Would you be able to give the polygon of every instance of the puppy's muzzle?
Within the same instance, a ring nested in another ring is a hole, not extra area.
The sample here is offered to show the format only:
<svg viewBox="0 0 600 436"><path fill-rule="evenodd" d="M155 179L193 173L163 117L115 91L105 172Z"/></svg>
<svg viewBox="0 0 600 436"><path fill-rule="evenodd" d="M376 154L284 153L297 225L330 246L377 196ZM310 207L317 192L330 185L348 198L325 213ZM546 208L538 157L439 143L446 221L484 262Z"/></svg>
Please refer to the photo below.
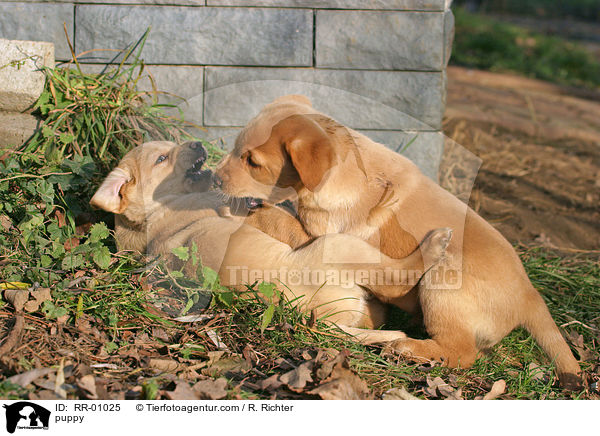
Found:
<svg viewBox="0 0 600 436"><path fill-rule="evenodd" d="M212 172L209 170L203 170L202 168L208 158L208 154L205 148L201 142L191 142L186 144L193 150L197 153L196 159L191 167L186 171L186 177L194 181L205 180L208 178L212 180Z"/></svg>
<svg viewBox="0 0 600 436"><path fill-rule="evenodd" d="M222 188L223 182L221 178L218 175L214 174L213 177L213 186L216 188Z"/></svg>

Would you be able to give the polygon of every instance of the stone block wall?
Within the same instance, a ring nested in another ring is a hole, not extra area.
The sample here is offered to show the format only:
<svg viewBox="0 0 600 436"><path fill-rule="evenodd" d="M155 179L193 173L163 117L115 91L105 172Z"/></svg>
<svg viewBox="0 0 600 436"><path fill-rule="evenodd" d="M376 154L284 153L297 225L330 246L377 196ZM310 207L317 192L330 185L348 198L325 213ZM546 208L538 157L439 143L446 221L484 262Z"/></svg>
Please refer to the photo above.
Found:
<svg viewBox="0 0 600 436"><path fill-rule="evenodd" d="M188 120L208 130L199 133L208 139L219 139L230 148L238 130L265 104L283 94L300 93L310 97L315 107L413 159L431 178L436 178L443 147L443 137L440 132L445 103L445 70L450 53L454 22L448 0L100 0L42 2L30 1L11 2L1 0L0 5L0 38L49 41L55 43L56 60L68 60L71 54L63 33L66 29L77 53L97 49L121 49L137 41L147 28L152 27L142 55L159 89L184 97L186 102L164 96L165 101L179 103ZM92 51L84 59L85 64L105 63L114 56L113 52Z"/></svg>

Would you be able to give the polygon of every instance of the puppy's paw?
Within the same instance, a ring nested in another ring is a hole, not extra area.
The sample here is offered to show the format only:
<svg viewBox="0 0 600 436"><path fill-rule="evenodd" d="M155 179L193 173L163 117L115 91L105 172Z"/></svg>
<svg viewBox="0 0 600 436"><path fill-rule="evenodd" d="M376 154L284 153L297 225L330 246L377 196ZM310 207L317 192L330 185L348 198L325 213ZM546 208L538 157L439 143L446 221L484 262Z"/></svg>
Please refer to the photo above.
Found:
<svg viewBox="0 0 600 436"><path fill-rule="evenodd" d="M231 210L229 206L222 206L217 208L217 212L220 217L232 217L232 215Z"/></svg>
<svg viewBox="0 0 600 436"><path fill-rule="evenodd" d="M395 357L399 357L408 361L419 363L430 363L437 362L444 363L444 358L436 354L436 355L421 349L417 344L421 342L410 338L405 339L399 339L386 343L383 348L383 354L386 356Z"/></svg>
<svg viewBox="0 0 600 436"><path fill-rule="evenodd" d="M446 251L452 237L452 229L448 228L440 228L432 231L428 234L420 245L421 250L424 262L425 268L428 269L440 263L446 256Z"/></svg>

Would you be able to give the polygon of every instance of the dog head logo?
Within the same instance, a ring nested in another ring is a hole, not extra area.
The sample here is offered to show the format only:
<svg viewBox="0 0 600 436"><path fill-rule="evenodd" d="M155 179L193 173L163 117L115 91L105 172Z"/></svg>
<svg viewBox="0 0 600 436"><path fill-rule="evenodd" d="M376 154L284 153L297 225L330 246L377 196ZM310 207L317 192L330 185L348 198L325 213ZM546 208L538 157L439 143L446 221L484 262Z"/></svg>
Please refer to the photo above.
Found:
<svg viewBox="0 0 600 436"><path fill-rule="evenodd" d="M23 401L8 405L4 405L6 417L6 428L9 433L14 433L17 428L22 429L48 429L51 412L43 407L31 402Z"/></svg>

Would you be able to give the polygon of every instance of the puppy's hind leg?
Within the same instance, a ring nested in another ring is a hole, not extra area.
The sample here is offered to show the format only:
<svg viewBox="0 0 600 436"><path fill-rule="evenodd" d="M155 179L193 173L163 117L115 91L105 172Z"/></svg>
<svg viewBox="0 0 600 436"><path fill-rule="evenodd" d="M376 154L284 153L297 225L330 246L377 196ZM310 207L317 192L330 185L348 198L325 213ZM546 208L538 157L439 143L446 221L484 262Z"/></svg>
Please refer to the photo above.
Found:
<svg viewBox="0 0 600 436"><path fill-rule="evenodd" d="M402 338L389 343L386 347L386 351L406 357L410 360L418 362L436 361L443 362L444 366L455 367L468 368L472 366L479 354L474 335L466 329L462 329L458 327L450 332L446 332L446 336L436 337L432 339L419 340L411 338Z"/></svg>

